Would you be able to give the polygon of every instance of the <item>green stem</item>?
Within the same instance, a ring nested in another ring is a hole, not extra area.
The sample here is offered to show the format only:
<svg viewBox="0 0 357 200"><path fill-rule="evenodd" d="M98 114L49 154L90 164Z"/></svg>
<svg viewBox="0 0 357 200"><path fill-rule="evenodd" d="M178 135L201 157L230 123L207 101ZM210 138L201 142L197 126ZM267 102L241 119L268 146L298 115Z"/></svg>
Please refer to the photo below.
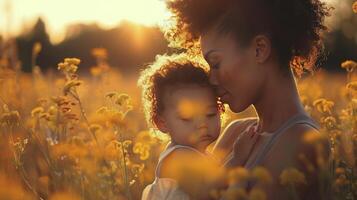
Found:
<svg viewBox="0 0 357 200"><path fill-rule="evenodd" d="M94 132L89 129L90 125L85 113L82 103L80 99L76 90L74 90L74 93L70 92L70 93L77 101L79 105L80 111L83 118L84 119L89 131L92 135L98 145L98 141L96 136Z"/></svg>
<svg viewBox="0 0 357 200"><path fill-rule="evenodd" d="M293 200L299 200L299 198L297 193L296 188L293 184L289 184L289 190Z"/></svg>
<svg viewBox="0 0 357 200"><path fill-rule="evenodd" d="M119 132L117 127L115 125L115 133L116 131L119 137L119 140L121 144L121 146L123 157L123 162L124 178L124 182L126 190L127 195L129 199L130 200L132 200L132 198L129 186L128 175L126 164L126 158L125 149L123 143L123 139L121 133Z"/></svg>
<svg viewBox="0 0 357 200"><path fill-rule="evenodd" d="M21 177L26 186L30 189L30 191L34 193L34 195L38 198L40 198L37 192L31 185L26 174L26 173L25 169L24 169L20 159L17 154L17 152L14 148L13 146L14 144L14 139L13 134L12 125L9 126L10 144L10 149L12 150L14 157L16 168L16 170L18 170Z"/></svg>

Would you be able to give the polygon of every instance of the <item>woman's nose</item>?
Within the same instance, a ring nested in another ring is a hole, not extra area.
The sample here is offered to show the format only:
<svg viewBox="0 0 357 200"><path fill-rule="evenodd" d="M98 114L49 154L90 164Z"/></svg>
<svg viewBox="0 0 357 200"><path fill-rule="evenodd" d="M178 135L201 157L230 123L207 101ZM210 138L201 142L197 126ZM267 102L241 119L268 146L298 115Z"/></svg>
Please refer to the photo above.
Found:
<svg viewBox="0 0 357 200"><path fill-rule="evenodd" d="M213 85L218 85L217 77L217 73L215 72L213 71L215 70L210 70L209 73L209 82Z"/></svg>

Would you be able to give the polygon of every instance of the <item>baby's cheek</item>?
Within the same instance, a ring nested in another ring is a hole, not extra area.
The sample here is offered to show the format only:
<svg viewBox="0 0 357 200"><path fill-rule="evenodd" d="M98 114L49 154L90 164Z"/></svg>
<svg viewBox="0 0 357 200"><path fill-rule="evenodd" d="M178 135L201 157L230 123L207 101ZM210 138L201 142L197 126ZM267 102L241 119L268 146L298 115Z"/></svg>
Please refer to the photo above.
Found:
<svg viewBox="0 0 357 200"><path fill-rule="evenodd" d="M215 139L217 139L219 137L221 129L221 124L219 123L217 123L215 127L214 134Z"/></svg>

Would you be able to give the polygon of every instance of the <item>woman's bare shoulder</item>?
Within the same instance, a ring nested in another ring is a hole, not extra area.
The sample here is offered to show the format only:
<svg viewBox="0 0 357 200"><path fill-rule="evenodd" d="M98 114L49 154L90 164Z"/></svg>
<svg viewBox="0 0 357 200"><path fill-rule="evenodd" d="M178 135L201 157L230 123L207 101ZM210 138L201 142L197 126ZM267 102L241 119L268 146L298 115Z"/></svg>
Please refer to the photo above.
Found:
<svg viewBox="0 0 357 200"><path fill-rule="evenodd" d="M317 173L316 169L319 169L318 162L320 160L328 161L329 153L329 148L328 139L324 137L324 135L314 128L306 124L296 124L287 130L274 146L266 157L262 164L271 174L275 183L271 184L269 188L267 188L268 199L273 199L272 196L280 195L281 196L283 192L282 187L279 183L279 177L283 171L290 168L294 168L306 175L306 187L302 188L305 192L301 191L303 194L307 194L307 191L313 188L317 180L315 180L317 176L315 173ZM311 169L315 169L312 172Z"/></svg>
<svg viewBox="0 0 357 200"><path fill-rule="evenodd" d="M286 130L286 131L272 148L269 153L266 157L263 165L273 171L275 171L275 175L277 176L285 169L290 167L299 168L303 171L307 169L301 169L301 167L307 160L311 163L316 163L317 159L316 151L316 147L317 143L321 148L322 146L323 155L320 156L328 156L329 152L329 148L328 139L324 137L324 135L314 128L306 124L297 124ZM304 156L304 160L302 160L302 156ZM280 162L278 161L284 160L284 162Z"/></svg>
<svg viewBox="0 0 357 200"><path fill-rule="evenodd" d="M247 118L235 120L229 123L219 137L215 143L213 150L214 154L220 154L219 157L224 156L230 151L235 140L248 126L256 122L258 118L252 117L248 118Z"/></svg>

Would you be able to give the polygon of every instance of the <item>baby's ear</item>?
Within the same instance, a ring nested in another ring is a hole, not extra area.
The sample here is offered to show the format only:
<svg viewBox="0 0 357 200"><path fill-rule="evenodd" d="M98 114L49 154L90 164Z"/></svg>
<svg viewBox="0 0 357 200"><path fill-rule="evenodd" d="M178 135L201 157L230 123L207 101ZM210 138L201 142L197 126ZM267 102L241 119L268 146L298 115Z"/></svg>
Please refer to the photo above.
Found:
<svg viewBox="0 0 357 200"><path fill-rule="evenodd" d="M166 125L165 121L161 116L157 116L154 118L154 122L156 126L160 131L164 133L168 133L168 129Z"/></svg>

